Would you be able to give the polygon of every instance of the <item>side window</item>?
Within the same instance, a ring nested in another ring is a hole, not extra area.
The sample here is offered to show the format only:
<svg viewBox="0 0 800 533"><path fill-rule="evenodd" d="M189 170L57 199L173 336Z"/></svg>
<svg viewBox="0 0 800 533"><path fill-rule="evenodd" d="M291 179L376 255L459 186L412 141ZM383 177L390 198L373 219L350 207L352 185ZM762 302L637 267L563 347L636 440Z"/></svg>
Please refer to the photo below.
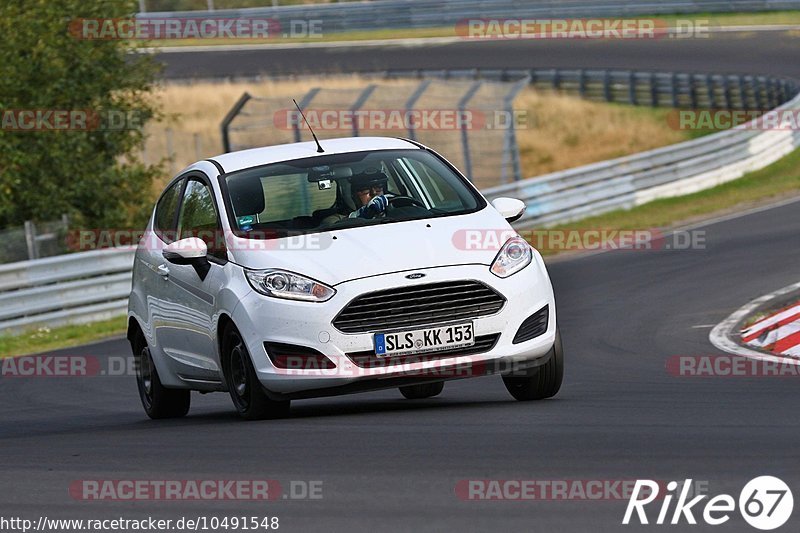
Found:
<svg viewBox="0 0 800 533"><path fill-rule="evenodd" d="M154 222L154 228L156 233L160 238L168 243L173 242L176 238L175 218L180 196L180 192L185 180L181 179L176 182L163 194L157 205Z"/></svg>
<svg viewBox="0 0 800 533"><path fill-rule="evenodd" d="M217 213L214 204L211 190L203 183L194 179L190 179L185 190L178 220L178 231L180 239L191 237L197 237L203 239L208 246L209 254L222 259L226 258L223 235L219 226Z"/></svg>

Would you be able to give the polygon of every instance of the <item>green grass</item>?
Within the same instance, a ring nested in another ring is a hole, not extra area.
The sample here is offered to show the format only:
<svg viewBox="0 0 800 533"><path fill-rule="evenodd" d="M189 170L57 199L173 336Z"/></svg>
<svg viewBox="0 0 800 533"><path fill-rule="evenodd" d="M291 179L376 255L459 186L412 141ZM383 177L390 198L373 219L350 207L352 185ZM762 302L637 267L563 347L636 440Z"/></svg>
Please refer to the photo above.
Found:
<svg viewBox="0 0 800 533"><path fill-rule="evenodd" d="M746 329L770 315L775 312L774 310L770 311L761 311L750 316L747 319L741 326L740 331L742 331Z"/></svg>
<svg viewBox="0 0 800 533"><path fill-rule="evenodd" d="M111 319L82 325L72 325L54 328L43 327L32 329L16 335L0 335L0 358L5 357L32 354L63 348L82 345L94 341L116 336L124 335L126 331L126 316L122 316Z"/></svg>
<svg viewBox="0 0 800 533"><path fill-rule="evenodd" d="M707 19L710 23L711 27L718 26L773 25L785 25L800 24L800 11L777 11L773 12L737 13L705 13L674 15L655 15L647 17L638 16L633 18L656 18L672 23L678 20L690 20Z"/></svg>
<svg viewBox="0 0 800 533"><path fill-rule="evenodd" d="M168 39L146 42L146 46L200 46L219 45L274 44L353 41L421 38L452 37L456 36L453 25L445 27L421 28L387 29L366 30L343 32L332 32L313 37L278 37L266 39L262 38L223 39Z"/></svg>
<svg viewBox="0 0 800 533"><path fill-rule="evenodd" d="M413 38L456 37L456 32L453 24L442 27L362 30L358 31L324 33L318 37L280 37L269 39L260 38L256 39L171 39L148 42L148 46L183 46L249 44L274 44L320 42L332 42ZM643 15L628 17L634 19L656 19L665 21L671 25L675 24L678 20L707 21L709 27L752 25L785 25L800 24L800 11L780 11L774 12L739 13L706 13L675 15Z"/></svg>
<svg viewBox="0 0 800 533"><path fill-rule="evenodd" d="M800 148L764 169L747 174L741 178L700 192L677 197L658 200L627 210L618 210L567 224L560 225L551 229L560 230L600 228L609 230L622 229L628 230L673 227L689 222L758 203L781 199L800 193Z"/></svg>

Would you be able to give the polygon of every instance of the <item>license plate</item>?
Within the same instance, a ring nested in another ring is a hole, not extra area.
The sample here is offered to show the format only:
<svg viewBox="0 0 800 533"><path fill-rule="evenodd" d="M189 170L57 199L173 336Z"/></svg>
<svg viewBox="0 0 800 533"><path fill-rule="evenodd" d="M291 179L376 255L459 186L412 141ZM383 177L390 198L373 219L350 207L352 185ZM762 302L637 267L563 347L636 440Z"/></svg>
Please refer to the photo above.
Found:
<svg viewBox="0 0 800 533"><path fill-rule="evenodd" d="M379 357L384 357L434 352L448 349L472 346L475 342L473 324L469 323L457 324L440 327L389 333L375 333L374 338L375 355Z"/></svg>

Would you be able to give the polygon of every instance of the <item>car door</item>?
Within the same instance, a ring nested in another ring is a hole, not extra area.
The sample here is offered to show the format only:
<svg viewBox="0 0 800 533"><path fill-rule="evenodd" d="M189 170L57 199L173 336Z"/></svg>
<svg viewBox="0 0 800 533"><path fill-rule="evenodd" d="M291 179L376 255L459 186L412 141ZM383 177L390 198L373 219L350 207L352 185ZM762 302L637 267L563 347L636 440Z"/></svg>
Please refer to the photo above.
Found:
<svg viewBox="0 0 800 533"><path fill-rule="evenodd" d="M199 269L195 266L177 264L168 261L161 255L157 270L163 279L161 295L164 320L156 321L157 335L164 354L171 359L170 365L184 381L200 384L210 384L220 382L215 329L217 296L224 285L224 266L227 262L227 253L224 247L218 212L209 180L203 173L188 174L177 213L176 228L176 238L200 237L206 242L209 248L207 269Z"/></svg>
<svg viewBox="0 0 800 533"><path fill-rule="evenodd" d="M175 179L165 190L157 202L152 227L152 232L145 241L145 245L140 247L137 253L137 259L141 264L137 271L140 275L140 283L147 308L147 320L152 337L151 348L157 361L164 361L169 364L164 358L164 340L162 336L166 330L173 322L173 310L170 303L176 300L175 285L169 283L164 275L165 261L162 254L164 247L176 240L178 211L186 182L185 176ZM166 379L174 373L163 373Z"/></svg>

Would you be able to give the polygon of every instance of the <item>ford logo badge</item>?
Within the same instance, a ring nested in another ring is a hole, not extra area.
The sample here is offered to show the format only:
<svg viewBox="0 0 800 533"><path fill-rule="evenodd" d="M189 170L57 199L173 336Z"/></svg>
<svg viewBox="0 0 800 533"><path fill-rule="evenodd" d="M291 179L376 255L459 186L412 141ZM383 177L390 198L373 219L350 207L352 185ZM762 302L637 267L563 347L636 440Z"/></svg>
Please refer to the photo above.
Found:
<svg viewBox="0 0 800 533"><path fill-rule="evenodd" d="M406 276L404 276L408 279L419 279L425 277L426 274L422 273L414 273Z"/></svg>

